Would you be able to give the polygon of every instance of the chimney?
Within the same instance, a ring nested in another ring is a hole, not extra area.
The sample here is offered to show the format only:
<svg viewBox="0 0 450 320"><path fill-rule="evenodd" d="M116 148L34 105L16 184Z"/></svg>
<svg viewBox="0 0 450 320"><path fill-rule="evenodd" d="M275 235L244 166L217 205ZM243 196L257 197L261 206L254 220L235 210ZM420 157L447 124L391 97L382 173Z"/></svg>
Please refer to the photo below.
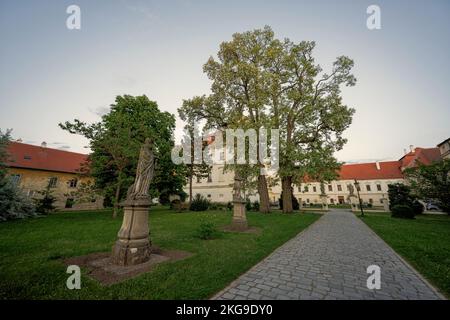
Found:
<svg viewBox="0 0 450 320"><path fill-rule="evenodd" d="M42 149L43 148L46 148L47 146L47 144L44 140L41 144Z"/></svg>
<svg viewBox="0 0 450 320"><path fill-rule="evenodd" d="M381 170L379 161L376 161L375 164L376 164L376 168L377 170Z"/></svg>
<svg viewBox="0 0 450 320"><path fill-rule="evenodd" d="M414 147L415 146L411 145L408 147L410 148L410 152L414 152Z"/></svg>

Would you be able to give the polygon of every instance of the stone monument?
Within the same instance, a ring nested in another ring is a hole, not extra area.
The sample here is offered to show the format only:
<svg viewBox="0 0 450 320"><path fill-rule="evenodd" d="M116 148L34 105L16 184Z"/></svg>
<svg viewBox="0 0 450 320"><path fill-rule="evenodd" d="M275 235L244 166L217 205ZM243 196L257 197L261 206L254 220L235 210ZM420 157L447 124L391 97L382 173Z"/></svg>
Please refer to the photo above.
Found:
<svg viewBox="0 0 450 320"><path fill-rule="evenodd" d="M153 151L153 143L151 139L147 138L141 148L138 163L135 180L128 190L126 200L120 204L124 207L123 223L118 233L118 239L115 244L112 251L112 262L118 265L125 266L143 263L149 260L151 252L151 242L149 237L148 218L148 214L151 201L149 194L149 186L154 177L155 163L155 157Z"/></svg>
<svg viewBox="0 0 450 320"><path fill-rule="evenodd" d="M322 210L327 211L328 211L328 204L327 200L328 196L327 196L325 191L325 187L323 183L322 182L320 186L321 192L320 196L322 203Z"/></svg>
<svg viewBox="0 0 450 320"><path fill-rule="evenodd" d="M351 208L352 212L357 212L358 210L358 204L357 197L354 193L354 188L352 184L349 184L348 187L349 193L348 199L350 200Z"/></svg>
<svg viewBox="0 0 450 320"><path fill-rule="evenodd" d="M389 199L385 197L385 195L383 194L381 199L383 204L383 209L385 212L389 212L390 211L389 206Z"/></svg>
<svg viewBox="0 0 450 320"><path fill-rule="evenodd" d="M244 230L248 229L248 225L246 217L246 211L245 202L244 198L242 194L242 179L236 171L235 173L233 191L233 211L232 228L236 230Z"/></svg>

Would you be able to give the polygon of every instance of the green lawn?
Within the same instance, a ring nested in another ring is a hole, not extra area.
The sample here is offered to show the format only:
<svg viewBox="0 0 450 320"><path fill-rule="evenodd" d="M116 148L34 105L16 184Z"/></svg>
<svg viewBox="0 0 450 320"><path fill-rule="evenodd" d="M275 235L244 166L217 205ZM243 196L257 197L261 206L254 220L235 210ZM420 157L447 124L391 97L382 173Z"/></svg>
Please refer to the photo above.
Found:
<svg viewBox="0 0 450 320"><path fill-rule="evenodd" d="M450 298L450 216L446 215L422 215L418 216L413 220L391 218L390 214L382 213L369 213L362 219L399 254L413 266L444 294Z"/></svg>
<svg viewBox="0 0 450 320"><path fill-rule="evenodd" d="M159 264L152 272L108 287L103 287L93 280L83 275L81 290L68 290L65 283L68 275L61 259L97 252L110 252L121 224L121 217L113 221L110 211L57 213L47 217L0 223L0 299L172 299L205 299L217 292L270 253L319 218L318 214L306 213L289 215L276 213L270 214L248 213L249 224L263 229L260 234L220 233L218 238L211 240L200 240L194 236L202 216L209 216L217 226L225 225L231 223L231 213L219 212L195 213L191 212L175 213L165 208L151 209L150 220L151 237L154 244L164 249L176 249L190 252L194 255L184 260Z"/></svg>

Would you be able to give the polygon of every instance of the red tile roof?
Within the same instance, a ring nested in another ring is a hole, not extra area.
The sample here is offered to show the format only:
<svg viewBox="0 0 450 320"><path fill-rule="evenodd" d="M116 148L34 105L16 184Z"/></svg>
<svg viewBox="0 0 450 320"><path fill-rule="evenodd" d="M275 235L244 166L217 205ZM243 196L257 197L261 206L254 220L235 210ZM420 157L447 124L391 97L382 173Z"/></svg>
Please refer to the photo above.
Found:
<svg viewBox="0 0 450 320"><path fill-rule="evenodd" d="M17 142L11 142L8 147L8 152L10 156L7 165L11 167L18 168L36 169L41 170L60 172L75 173L79 172L81 163L86 162L88 155L44 147L31 145Z"/></svg>
<svg viewBox="0 0 450 320"><path fill-rule="evenodd" d="M405 155L399 160L401 163L401 167L404 169L417 166L420 163L425 165L429 165L432 163L440 160L441 156L439 148L416 148L410 152Z"/></svg>
<svg viewBox="0 0 450 320"><path fill-rule="evenodd" d="M379 162L379 170L377 167L376 163L371 163L349 164L342 165L339 174L341 180L351 180L358 179L356 180L389 179L394 179L403 178L403 175L400 169L400 161L390 161L388 162Z"/></svg>

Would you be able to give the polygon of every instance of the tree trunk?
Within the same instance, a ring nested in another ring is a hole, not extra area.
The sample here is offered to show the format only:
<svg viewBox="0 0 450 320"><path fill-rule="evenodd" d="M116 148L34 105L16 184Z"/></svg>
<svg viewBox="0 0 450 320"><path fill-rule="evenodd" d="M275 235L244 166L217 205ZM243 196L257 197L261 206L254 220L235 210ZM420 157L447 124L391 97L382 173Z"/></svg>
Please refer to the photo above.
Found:
<svg viewBox="0 0 450 320"><path fill-rule="evenodd" d="M191 206L192 202L192 186L193 180L192 171L191 174L189 177L189 207Z"/></svg>
<svg viewBox="0 0 450 320"><path fill-rule="evenodd" d="M292 199L292 177L288 176L289 177L283 177L282 180L282 190L283 198L282 196L283 208L283 213L291 213L293 212Z"/></svg>
<svg viewBox="0 0 450 320"><path fill-rule="evenodd" d="M116 187L115 197L114 201L113 214L113 218L114 220L117 216L118 211L119 207L120 190L121 186L121 180L120 177Z"/></svg>
<svg viewBox="0 0 450 320"><path fill-rule="evenodd" d="M266 176L264 175L259 175L258 178L258 191L260 198L260 204L259 211L262 213L269 213L270 211L270 201L268 191Z"/></svg>

